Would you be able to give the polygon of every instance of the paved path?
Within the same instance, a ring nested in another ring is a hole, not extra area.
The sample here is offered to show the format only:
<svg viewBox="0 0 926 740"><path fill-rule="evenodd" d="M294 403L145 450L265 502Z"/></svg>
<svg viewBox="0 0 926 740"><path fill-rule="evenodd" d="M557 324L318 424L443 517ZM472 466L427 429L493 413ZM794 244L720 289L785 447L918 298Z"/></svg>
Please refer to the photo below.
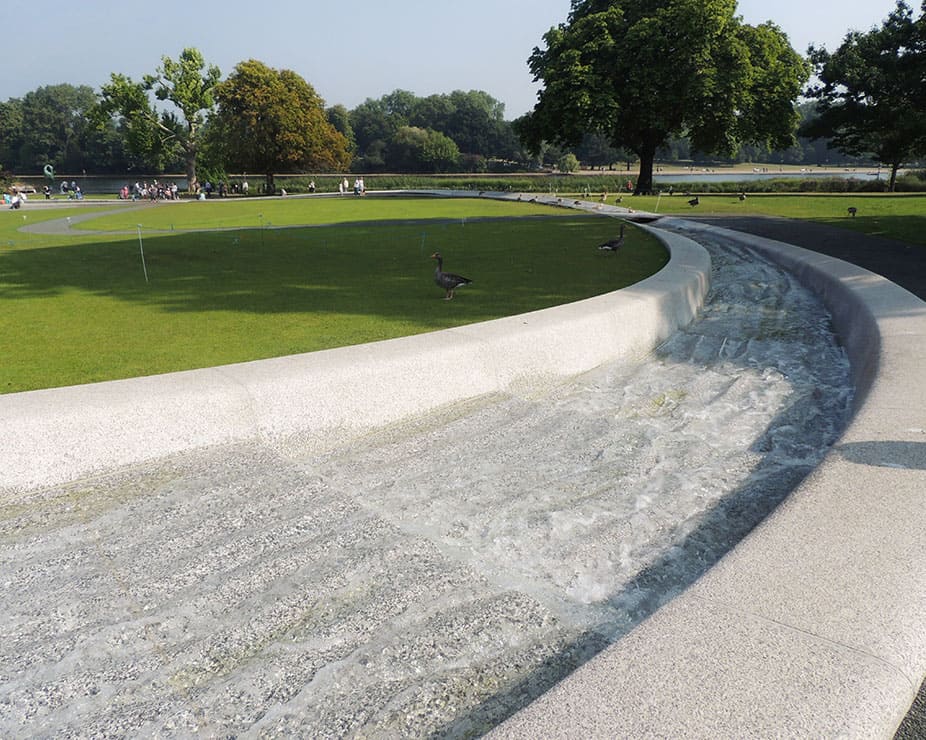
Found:
<svg viewBox="0 0 926 740"><path fill-rule="evenodd" d="M926 248L876 236L869 236L849 230L805 221L768 217L731 216L727 217L703 217L696 220L793 244L853 263L879 274L926 301ZM926 737L926 680L924 680L914 704L895 736L895 740L921 740Z"/></svg>

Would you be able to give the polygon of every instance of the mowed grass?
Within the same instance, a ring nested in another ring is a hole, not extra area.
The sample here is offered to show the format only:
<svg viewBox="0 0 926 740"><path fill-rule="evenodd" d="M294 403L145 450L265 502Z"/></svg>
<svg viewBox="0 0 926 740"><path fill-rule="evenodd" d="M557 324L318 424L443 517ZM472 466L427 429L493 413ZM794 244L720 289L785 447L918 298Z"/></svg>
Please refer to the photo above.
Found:
<svg viewBox="0 0 926 740"><path fill-rule="evenodd" d="M414 220L423 218L461 220L479 218L544 215L567 215L568 211L528 202L518 203L472 198L405 198L397 196L366 196L361 198L347 195L342 197L298 197L263 199L213 199L205 201L184 201L155 204L143 203L125 208L76 227L98 231L135 230L139 224L147 230L262 228L308 225L326 225L387 220L391 221Z"/></svg>
<svg viewBox="0 0 926 740"><path fill-rule="evenodd" d="M671 196L623 196L621 205L638 210L680 215L759 215L784 217L818 222L871 235L888 237L913 244L926 245L926 193L886 194L865 193L843 194L802 194L748 193L745 201L740 201L736 194L700 194L698 206L693 207L688 204L690 197L677 192ZM847 214L850 206L857 208L857 214L854 219Z"/></svg>
<svg viewBox="0 0 926 740"><path fill-rule="evenodd" d="M534 310L614 290L645 278L665 265L668 253L652 236L629 226L624 250L614 254L599 251L596 244L617 234L615 219L520 203L465 200L342 199L278 199L271 201L168 204L121 211L79 224L84 229L104 228L106 234L51 235L20 232L22 224L89 213L85 210L65 209L0 212L0 392L12 392L175 371L305 352L425 332ZM475 281L448 302L433 281L434 262L428 256L437 249L444 254L446 270L462 273ZM137 224L142 224L142 241L149 282L144 280Z"/></svg>

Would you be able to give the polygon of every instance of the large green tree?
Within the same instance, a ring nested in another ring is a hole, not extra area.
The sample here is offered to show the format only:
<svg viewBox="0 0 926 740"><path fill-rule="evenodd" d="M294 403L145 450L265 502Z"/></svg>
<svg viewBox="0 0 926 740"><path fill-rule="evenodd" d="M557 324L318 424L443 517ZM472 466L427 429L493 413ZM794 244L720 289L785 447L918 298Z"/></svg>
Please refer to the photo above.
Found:
<svg viewBox="0 0 926 740"><path fill-rule="evenodd" d="M400 128L409 125L409 115L415 100L414 95L408 91L397 90L378 99L367 99L350 112L350 123L354 132L356 143L360 151L364 153L371 147L382 148L392 139Z"/></svg>
<svg viewBox="0 0 926 740"><path fill-rule="evenodd" d="M125 164L114 125L97 130L93 125L92 114L96 104L96 95L91 87L58 84L40 87L18 99L12 99L0 106L0 161L19 172L40 173L45 165L51 165L56 171L68 173L110 171L124 168Z"/></svg>
<svg viewBox="0 0 926 740"><path fill-rule="evenodd" d="M4 132L0 140L0 171L4 166L13 170L19 166L19 154L24 134L22 101L12 97L5 102L0 102L0 131Z"/></svg>
<svg viewBox="0 0 926 740"><path fill-rule="evenodd" d="M274 192L274 173L314 169L347 170L351 160L349 141L329 122L322 99L310 84L293 71L272 69L258 60L248 60L238 64L232 74L216 88L218 109L213 122L216 135L222 138L227 164L237 169L263 173L268 192Z"/></svg>
<svg viewBox="0 0 926 740"><path fill-rule="evenodd" d="M451 172L460 162L460 152L453 140L443 134L433 130L410 126L400 128L389 144L386 154L386 166L396 171L433 172Z"/></svg>
<svg viewBox="0 0 926 740"><path fill-rule="evenodd" d="M837 51L830 53L824 48L810 48L809 53L819 82L809 88L808 95L818 101L818 116L805 125L802 131L812 138L830 137L832 146L847 154L858 156L873 155L891 167L889 189L893 192L898 169L913 157L926 153L926 1L921 17L915 21L912 9L901 1L880 27L865 33L850 31Z"/></svg>
<svg viewBox="0 0 926 740"><path fill-rule="evenodd" d="M207 65L201 53L195 48L185 48L176 61L165 55L155 74L144 76L143 81L137 83L124 75L115 73L111 75L110 82L102 87L99 111L102 117L117 117L130 149L152 162L162 164L174 154L182 156L185 166L189 190L194 191L198 186L196 167L200 141L200 130L214 105L214 90L221 77L219 67ZM151 92L158 101L171 104L169 109L159 110L150 97Z"/></svg>
<svg viewBox="0 0 926 740"><path fill-rule="evenodd" d="M603 133L614 147L630 149L641 161L636 192L652 190L655 152L675 135L687 135L696 150L730 154L743 142L753 142L779 149L793 144L796 119L793 104L808 76L808 65L791 47L786 36L771 22L752 28L735 15L736 0L573 0L567 22L549 30L544 36L545 48L535 48L528 62L536 81L543 82L534 110L519 121L519 132L525 144L535 152L546 139L569 146L579 143L586 133Z"/></svg>

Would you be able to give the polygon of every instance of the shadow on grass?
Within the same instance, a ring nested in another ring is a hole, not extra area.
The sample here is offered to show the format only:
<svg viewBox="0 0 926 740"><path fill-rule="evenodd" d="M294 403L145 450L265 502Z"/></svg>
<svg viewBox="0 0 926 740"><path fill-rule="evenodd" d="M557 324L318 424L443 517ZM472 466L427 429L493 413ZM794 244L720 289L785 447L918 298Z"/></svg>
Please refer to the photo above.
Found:
<svg viewBox="0 0 926 740"><path fill-rule="evenodd" d="M144 263L138 238L11 251L0 255L0 277L7 300L53 297L68 289L103 295L169 312L304 313L367 314L418 321L433 316L435 328L445 325L449 309L455 325L542 308L605 292L637 282L664 266L667 255L644 240L628 246L624 254L606 255L595 250L596 240L610 234L614 222L557 218L557 223L420 224L391 228L374 225L347 228L263 229L143 237ZM465 274L475 281L448 304L433 280L435 263L429 256L435 249L444 252L446 270Z"/></svg>

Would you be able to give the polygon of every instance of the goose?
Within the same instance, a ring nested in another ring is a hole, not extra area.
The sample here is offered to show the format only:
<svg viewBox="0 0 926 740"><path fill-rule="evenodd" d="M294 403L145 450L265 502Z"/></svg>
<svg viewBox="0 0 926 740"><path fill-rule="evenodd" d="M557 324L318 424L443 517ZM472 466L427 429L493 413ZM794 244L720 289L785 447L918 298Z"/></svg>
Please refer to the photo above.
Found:
<svg viewBox="0 0 926 740"><path fill-rule="evenodd" d="M857 208L853 206L854 207L848 207L847 211L849 215L850 216L854 218L856 216L857 212Z"/></svg>
<svg viewBox="0 0 926 740"><path fill-rule="evenodd" d="M699 205L699 198L700 197L696 196L690 200L689 199L688 204L693 207Z"/></svg>
<svg viewBox="0 0 926 740"><path fill-rule="evenodd" d="M446 291L445 300L452 300L454 294L454 290L458 287L471 284L472 280L456 274L445 272L442 269L443 260L442 255L438 252L431 254L431 258L437 260L437 265L434 275L435 283Z"/></svg>
<svg viewBox="0 0 926 740"><path fill-rule="evenodd" d="M624 224L621 222L620 231L618 238L609 240L598 246L598 250L612 251L616 251L620 249L624 241Z"/></svg>

